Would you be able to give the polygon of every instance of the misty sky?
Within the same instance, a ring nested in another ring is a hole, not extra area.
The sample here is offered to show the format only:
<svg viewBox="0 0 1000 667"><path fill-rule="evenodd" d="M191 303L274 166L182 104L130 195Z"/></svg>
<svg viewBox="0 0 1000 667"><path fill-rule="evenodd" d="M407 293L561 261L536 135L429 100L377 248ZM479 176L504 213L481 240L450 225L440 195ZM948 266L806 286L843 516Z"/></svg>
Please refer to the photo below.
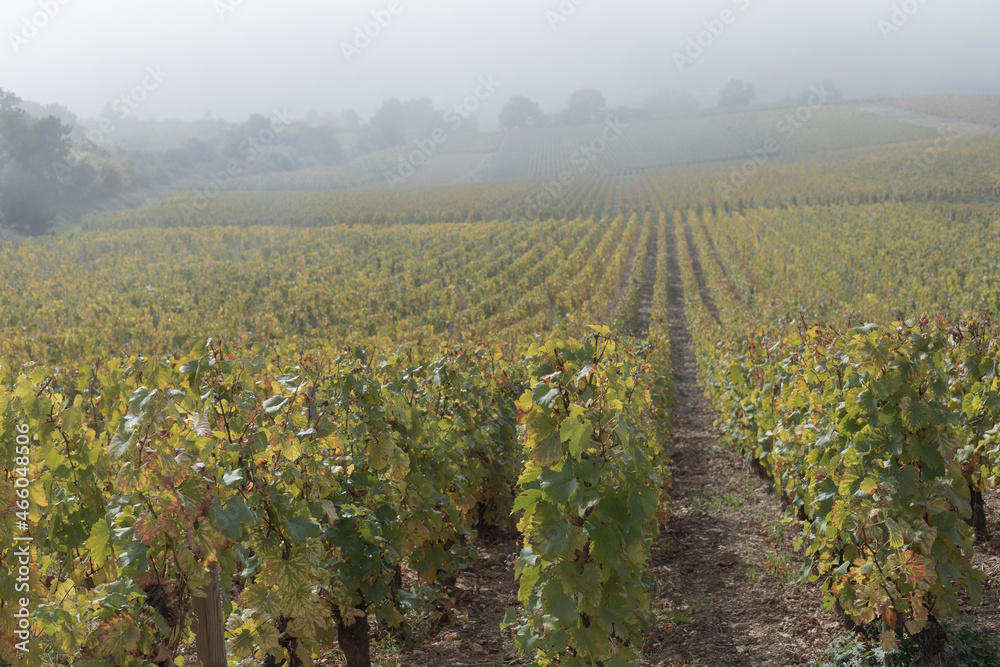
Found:
<svg viewBox="0 0 1000 667"><path fill-rule="evenodd" d="M297 115L354 108L367 119L385 98L429 96L442 109L475 92L478 78L492 76L502 86L480 111L481 126L493 127L502 102L517 93L537 99L547 111L558 111L576 88L599 87L612 106L633 105L662 87L684 88L696 94L704 106L714 106L721 85L733 77L755 82L760 101L775 101L831 77L847 95L1000 92L1000 41L996 37L1000 6L995 0L863 0L574 0L562 0L576 11L552 28L552 17L559 14L560 0L398 0L401 11L350 63L342 52L341 42L353 43L356 29L373 20L371 12L388 10L387 0L0 0L0 86L32 101L63 103L80 115L95 116L111 100L141 84L148 68L159 68L168 75L136 109L139 116L198 118L208 113L235 121L279 106ZM719 36L701 36L710 46L680 73L673 57L725 10L733 12ZM895 5L912 10L898 31L885 33ZM24 27L34 16L42 28Z"/></svg>

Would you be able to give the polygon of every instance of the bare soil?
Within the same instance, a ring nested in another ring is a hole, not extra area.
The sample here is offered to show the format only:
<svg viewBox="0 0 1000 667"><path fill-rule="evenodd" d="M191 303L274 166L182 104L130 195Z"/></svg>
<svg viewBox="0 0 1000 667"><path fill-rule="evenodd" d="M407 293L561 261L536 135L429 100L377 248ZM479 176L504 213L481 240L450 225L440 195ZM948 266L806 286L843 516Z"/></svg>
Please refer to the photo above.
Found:
<svg viewBox="0 0 1000 667"><path fill-rule="evenodd" d="M668 230L669 293L672 357L676 391L674 430L672 501L676 505L654 554L653 571L660 588L655 605L663 622L660 639L646 648L652 664L658 667L799 665L818 655L841 630L836 620L821 610L819 590L796 583L802 564L793 549L799 526L783 520L784 514L769 484L745 470L741 460L724 448L714 425L717 416L698 382L696 364L687 325L675 236ZM695 268L701 295L709 297L697 262Z"/></svg>

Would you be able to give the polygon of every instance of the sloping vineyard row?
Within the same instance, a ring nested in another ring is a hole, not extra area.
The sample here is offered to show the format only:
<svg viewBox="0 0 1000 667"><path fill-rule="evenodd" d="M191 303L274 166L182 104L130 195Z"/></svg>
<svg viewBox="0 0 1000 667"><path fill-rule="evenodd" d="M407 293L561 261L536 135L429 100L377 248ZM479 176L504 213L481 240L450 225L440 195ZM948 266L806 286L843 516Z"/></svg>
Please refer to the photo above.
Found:
<svg viewBox="0 0 1000 667"><path fill-rule="evenodd" d="M363 226L325 228L321 230L206 228L93 233L74 238L63 237L4 246L0 326L4 333L0 355L53 363L82 354L104 354L123 347L148 354L172 352L187 345L186 337L208 329L239 343L322 339L379 345L418 343L446 334L456 338L501 334L509 329L511 337L570 326L582 327L588 317L603 318L614 293L605 271L619 271L639 222L619 218L605 222L564 222L396 227L390 230Z"/></svg>
<svg viewBox="0 0 1000 667"><path fill-rule="evenodd" d="M984 574L970 564L973 538L985 525L980 494L1000 481L997 438L1000 422L997 333L988 316L965 321L927 318L850 327L844 312L830 306L825 322L797 309L799 304L821 311L830 292L849 304L854 285L841 286L818 248L844 240L846 230L801 219L809 215L834 216L838 211L807 209L769 214L797 222L774 230L747 223L754 217L705 218L722 255L737 251L750 268L741 274L738 260L725 263L743 289L732 290L692 211L679 216L698 246L704 276L722 323L711 316L699 294L685 244L681 243L690 327L695 334L701 370L720 416L720 429L770 479L805 521L801 540L806 556L803 578L822 581L826 608L840 607L853 621L882 623L884 648L894 648L902 636L919 634L930 623L957 616L960 595L977 604ZM901 299L909 299L906 252L899 252L899 272L888 276ZM928 234L941 222L918 221L913 224ZM849 248L864 252L879 245L852 241ZM884 255L877 266L896 270ZM952 233L951 248L966 241ZM873 228L861 223L858 227L872 235Z"/></svg>
<svg viewBox="0 0 1000 667"><path fill-rule="evenodd" d="M990 125L1000 127L1000 96L981 95L973 96L943 95L945 96L900 98L892 101L893 106L936 116L954 118L968 122Z"/></svg>
<svg viewBox="0 0 1000 667"><path fill-rule="evenodd" d="M18 574L12 539L31 525L33 564L27 577L34 611L30 624L45 653L116 664L166 664L199 633L213 634L206 609L220 603L231 658L264 657L308 661L336 640L350 662L367 653L370 623L399 628L415 615L448 605L447 581L476 558L471 540L477 527L501 523L517 510L526 548L517 564L526 615L507 614L522 649L548 661L625 664L640 644L652 589L647 566L669 477L663 445L668 428L669 370L665 315L654 308L649 342L631 341L607 328L582 325L607 317L620 283L629 285L615 324L623 332L634 331L645 257L665 221L634 215L605 220L509 224L329 227L321 230L223 227L104 232L3 246L4 293L0 368L2 551L0 570L0 660L14 661L18 624L14 602ZM420 577L416 587L401 589L398 572L405 567ZM665 303L665 269L659 270L655 303Z"/></svg>
<svg viewBox="0 0 1000 667"><path fill-rule="evenodd" d="M739 298L762 318L777 324L804 313L810 321L844 321L851 312L872 322L916 318L927 312L952 318L983 311L1000 312L999 287L995 249L1000 243L1000 222L993 208L980 205L907 203L886 205L818 207L805 206L784 210L761 209L728 215L705 212L701 218L716 239L720 257L727 270L741 285Z"/></svg>
<svg viewBox="0 0 1000 667"><path fill-rule="evenodd" d="M561 172L608 174L634 168L650 168L723 162L740 159L774 140L780 149L771 151L771 156L799 157L816 153L886 144L933 139L937 136L933 130L886 119L848 105L813 104L815 108L775 107L735 112L724 110L716 112L653 118L620 118L606 124L590 124L566 128L542 128L509 132L503 149L495 155L488 173L491 178L531 177L548 179L557 178Z"/></svg>
<svg viewBox="0 0 1000 667"><path fill-rule="evenodd" d="M175 195L155 207L87 216L82 226L85 231L147 227L207 226L270 226L319 227L341 224L391 225L473 221L596 218L696 206L727 212L806 205L852 205L915 201L969 203L1000 200L1000 179L994 158L1000 135L954 138L950 137L859 151L835 151L812 157L767 156L709 165L647 169L629 167L601 176L594 170L571 169L547 178L472 184L420 190L329 192L218 192L209 188L205 192ZM630 195L624 198L614 194L626 182ZM631 190L639 179L642 183L640 192Z"/></svg>

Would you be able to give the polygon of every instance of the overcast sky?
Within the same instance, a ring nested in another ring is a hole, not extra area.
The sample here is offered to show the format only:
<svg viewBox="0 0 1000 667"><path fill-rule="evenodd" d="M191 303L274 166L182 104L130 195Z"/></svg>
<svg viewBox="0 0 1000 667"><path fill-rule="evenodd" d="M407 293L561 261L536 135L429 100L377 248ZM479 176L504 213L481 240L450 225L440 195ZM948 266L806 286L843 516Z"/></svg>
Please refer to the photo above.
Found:
<svg viewBox="0 0 1000 667"><path fill-rule="evenodd" d="M491 77L501 85L480 111L482 126L492 127L503 101L518 93L537 99L547 111L558 111L575 89L599 87L612 106L633 105L662 87L684 88L696 94L704 106L714 106L719 89L732 77L754 82L761 101L776 101L830 77L847 95L1000 92L1000 3L989 0L437 0L0 0L0 86L30 101L63 103L82 116L95 116L110 101L141 85L150 67L167 75L138 106L139 116L198 118L206 114L236 120L280 106L297 115L354 108L367 119L385 98L430 96L441 109L475 92L479 77ZM366 47L345 57L342 44L354 45L357 29L374 20L372 11L392 19ZM676 59L701 32L702 52L679 68Z"/></svg>

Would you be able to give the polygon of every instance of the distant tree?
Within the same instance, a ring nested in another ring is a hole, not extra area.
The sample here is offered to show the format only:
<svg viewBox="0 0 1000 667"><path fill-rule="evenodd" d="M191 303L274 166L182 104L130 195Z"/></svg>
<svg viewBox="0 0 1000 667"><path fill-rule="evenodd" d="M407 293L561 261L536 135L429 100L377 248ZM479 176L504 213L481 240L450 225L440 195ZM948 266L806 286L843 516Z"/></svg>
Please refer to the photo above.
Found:
<svg viewBox="0 0 1000 667"><path fill-rule="evenodd" d="M719 103L719 107L729 107L746 106L752 104L756 99L756 93L753 84L739 80L734 79L727 83L720 94Z"/></svg>
<svg viewBox="0 0 1000 667"><path fill-rule="evenodd" d="M640 106L655 114L667 114L684 113L698 109L698 102L696 97L688 91L663 88L655 95L643 100Z"/></svg>
<svg viewBox="0 0 1000 667"><path fill-rule="evenodd" d="M349 108L343 111L340 117L343 123L349 128L358 128L361 124L361 119L357 112L353 109Z"/></svg>
<svg viewBox="0 0 1000 667"><path fill-rule="evenodd" d="M0 191L0 224L21 234L28 235L40 235L48 232L52 221L56 216L52 206L52 192L48 185L28 172L20 166L15 164L6 169Z"/></svg>
<svg viewBox="0 0 1000 667"><path fill-rule="evenodd" d="M81 160L74 164L69 174L69 182L72 188L81 196L86 194L94 185L97 182L99 173L95 167L87 160Z"/></svg>
<svg viewBox="0 0 1000 667"><path fill-rule="evenodd" d="M372 125L381 133L384 140L391 146L396 146L404 143L408 133L428 134L441 122L441 116L434 109L432 101L428 98L422 98L414 100L402 101L396 98L391 98L383 103L371 120Z"/></svg>
<svg viewBox="0 0 1000 667"><path fill-rule="evenodd" d="M27 101L21 101L21 107L28 115L39 119L51 116L56 118L66 126L72 126L76 124L77 120L77 116L66 107L58 104L51 104L43 105L39 103Z"/></svg>
<svg viewBox="0 0 1000 667"><path fill-rule="evenodd" d="M607 103L603 95L597 89L585 89L574 92L569 101L567 108L559 117L563 122L570 124L583 124L597 121L601 119L603 110L607 107Z"/></svg>
<svg viewBox="0 0 1000 667"><path fill-rule="evenodd" d="M118 165L109 162L103 165L100 171L101 188L104 194L108 196L112 196L118 193L126 187L126 178L121 169Z"/></svg>
<svg viewBox="0 0 1000 667"><path fill-rule="evenodd" d="M524 96L512 96L504 106L500 114L499 121L500 127L509 129L536 127L544 124L544 115L538 103Z"/></svg>
<svg viewBox="0 0 1000 667"><path fill-rule="evenodd" d="M281 143L286 144L294 149L299 156L313 159L323 165L332 165L342 162L344 158L342 146L333 128L328 126L316 126L299 123L295 123L281 136Z"/></svg>
<svg viewBox="0 0 1000 667"><path fill-rule="evenodd" d="M0 223L21 233L44 234L54 216L53 207L61 195L60 184L53 165L65 165L68 160L70 145L67 137L73 129L65 126L54 116L36 119L26 114L18 97L12 93L0 89Z"/></svg>
<svg viewBox="0 0 1000 667"><path fill-rule="evenodd" d="M249 117L243 128L246 136L256 136L266 129L272 129L270 119L260 114L252 114Z"/></svg>
<svg viewBox="0 0 1000 667"><path fill-rule="evenodd" d="M404 108L406 112L406 131L420 134L429 134L442 123L442 113L436 110L430 98L425 97L404 102Z"/></svg>
<svg viewBox="0 0 1000 667"><path fill-rule="evenodd" d="M405 108L401 100L394 98L385 101L372 118L371 123L381 134L383 139L391 146L401 145L405 142L406 116Z"/></svg>
<svg viewBox="0 0 1000 667"><path fill-rule="evenodd" d="M198 164L212 161L217 157L213 148L209 143L200 138L195 137L191 137L187 139L186 152L189 160L189 164Z"/></svg>

